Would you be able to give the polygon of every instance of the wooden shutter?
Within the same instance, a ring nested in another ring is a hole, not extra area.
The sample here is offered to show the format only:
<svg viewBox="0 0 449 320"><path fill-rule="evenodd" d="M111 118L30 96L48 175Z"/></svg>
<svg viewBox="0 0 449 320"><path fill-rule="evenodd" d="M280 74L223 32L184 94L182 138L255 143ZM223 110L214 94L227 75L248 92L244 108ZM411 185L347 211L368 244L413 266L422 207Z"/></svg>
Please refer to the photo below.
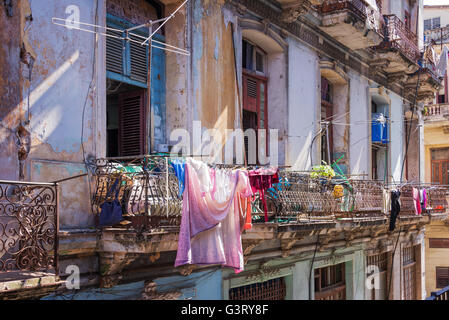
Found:
<svg viewBox="0 0 449 320"><path fill-rule="evenodd" d="M146 102L145 94L146 90L137 90L139 91L128 92L119 96L119 111L120 115L119 132L119 148L120 156L130 156L141 155L145 153L145 134L146 130L145 119L145 100Z"/></svg>
<svg viewBox="0 0 449 320"><path fill-rule="evenodd" d="M430 238L429 241L429 248L442 248L446 249L449 248L449 238Z"/></svg>
<svg viewBox="0 0 449 320"><path fill-rule="evenodd" d="M147 64L148 60L148 46L143 46L136 42L130 41L130 56L131 62L130 60L131 67L130 78L137 81L145 83L147 82L148 72ZM142 38L137 37L130 34L131 39L136 41L143 42Z"/></svg>
<svg viewBox="0 0 449 320"><path fill-rule="evenodd" d="M243 78L244 87L243 89L244 93L243 100L243 106L245 110L253 112L257 112L258 106L258 84L257 80L244 75Z"/></svg>
<svg viewBox="0 0 449 320"><path fill-rule="evenodd" d="M436 286L438 289L443 288L445 288L449 286L449 267L436 267Z"/></svg>
<svg viewBox="0 0 449 320"><path fill-rule="evenodd" d="M110 37L106 37L106 67L107 71L116 72L114 73L123 74L123 70L124 48L124 42L120 39ZM121 32L112 31L107 29L107 34L109 34L118 37L122 36Z"/></svg>

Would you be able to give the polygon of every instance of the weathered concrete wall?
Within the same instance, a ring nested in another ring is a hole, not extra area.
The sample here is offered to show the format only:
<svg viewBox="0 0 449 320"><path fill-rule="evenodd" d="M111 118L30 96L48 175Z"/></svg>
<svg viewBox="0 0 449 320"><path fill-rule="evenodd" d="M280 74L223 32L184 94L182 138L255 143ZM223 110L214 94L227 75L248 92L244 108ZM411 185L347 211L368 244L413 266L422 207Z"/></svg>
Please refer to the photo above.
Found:
<svg viewBox="0 0 449 320"><path fill-rule="evenodd" d="M289 45L288 84L288 133L287 156L287 165L291 165L293 170L306 170L311 168L310 161L310 146L314 137L319 131L318 113L317 110L320 110L319 82L320 74L317 54L313 51L299 43L295 40L290 38L288 40ZM318 138L314 142L312 152L314 164L318 164L319 160L317 152Z"/></svg>
<svg viewBox="0 0 449 320"><path fill-rule="evenodd" d="M348 74L350 78L350 144L349 148L350 156L350 174L370 174L370 125L368 125L370 120L370 114L368 81L351 71Z"/></svg>
<svg viewBox="0 0 449 320"><path fill-rule="evenodd" d="M7 7L2 4L0 7L0 30L2 30L0 37L0 144L0 150L2 151L0 155L0 179L19 180L19 169L18 152L16 132L20 123L26 121L24 110L25 105L22 99L22 87L24 80L22 73L23 63L21 63L21 48L25 46L22 39L25 22L24 10L22 10L22 6L26 6L27 1L20 0L12 2L12 16L7 15Z"/></svg>
<svg viewBox="0 0 449 320"><path fill-rule="evenodd" d="M401 181L401 176L402 166L404 158L404 138L405 136L403 128L404 126L404 112L403 101L400 97L393 93L390 93L389 95L391 99L391 108L390 113L391 121L390 138L391 142L390 147L390 161L391 167L390 175L392 176L393 182L397 182ZM403 175L405 176L405 166Z"/></svg>
<svg viewBox="0 0 449 320"><path fill-rule="evenodd" d="M449 253L448 249L444 248L430 248L429 243L429 239L433 238L442 239L449 239L449 226L445 222L437 221L439 222L434 222L429 226L426 227L425 251L426 251L426 287L427 295L430 296L430 293L437 291L441 289L436 287L436 267L449 267Z"/></svg>
<svg viewBox="0 0 449 320"><path fill-rule="evenodd" d="M146 0L136 0L132 1L124 0L107 0L106 3L107 12L115 16L128 21L134 24L139 25L147 23L149 19L155 20L158 18L156 9L149 4Z"/></svg>
<svg viewBox="0 0 449 320"><path fill-rule="evenodd" d="M95 147L94 132L96 128L95 111L95 92L92 88L95 75L93 61L95 57L94 35L54 25L51 21L52 17L66 18L66 9L74 1L62 0L51 6L42 6L41 2L31 2L31 12L34 20L29 26L26 38L35 54L35 60L30 88L30 128L32 140L30 156L28 163L28 179L36 181L53 181L86 172L82 158L95 156ZM61 228L93 226L93 217L90 213L89 195L86 191L87 187L87 179L79 179L62 185L60 216ZM75 3L80 8L80 21L95 24L96 1L80 0ZM23 88L24 97L29 88L26 84ZM84 156L81 144L82 136L84 141Z"/></svg>
<svg viewBox="0 0 449 320"><path fill-rule="evenodd" d="M192 98L193 121L201 121L202 129L218 129L224 138L226 129L233 129L235 124L236 106L238 105L234 53L232 41L231 25L226 22L222 13L223 0L218 1L196 0L192 3L193 7L192 62L192 83L193 87Z"/></svg>
<svg viewBox="0 0 449 320"><path fill-rule="evenodd" d="M279 130L278 135L279 135L278 146L278 163L281 165L285 164L286 145L287 137L287 124L288 120L287 99L287 58L285 53L268 54L268 57L268 117L268 129L275 129Z"/></svg>
<svg viewBox="0 0 449 320"><path fill-rule="evenodd" d="M191 112L189 112L189 77L190 57L174 54L166 54L166 72L167 76L166 91L166 105L167 111L166 136L170 138L170 133L174 130L179 128L186 129L190 128L191 124ZM188 25L187 8L185 7L174 16L166 30L166 42L171 45L181 48L190 49L188 46ZM178 2L165 6L166 14L170 14L179 6Z"/></svg>

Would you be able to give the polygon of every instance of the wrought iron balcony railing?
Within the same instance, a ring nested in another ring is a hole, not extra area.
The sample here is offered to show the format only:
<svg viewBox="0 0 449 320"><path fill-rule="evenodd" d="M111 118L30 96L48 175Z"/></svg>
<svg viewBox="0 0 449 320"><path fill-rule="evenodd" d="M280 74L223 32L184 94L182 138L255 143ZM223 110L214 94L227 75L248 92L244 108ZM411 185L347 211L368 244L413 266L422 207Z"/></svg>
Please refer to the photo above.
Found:
<svg viewBox="0 0 449 320"><path fill-rule="evenodd" d="M58 233L59 229L58 212L58 184L5 181L1 179L0 184L0 273L20 271L51 272L58 274Z"/></svg>
<svg viewBox="0 0 449 320"><path fill-rule="evenodd" d="M307 174L302 174L291 172L286 172L282 174L281 183L269 191L268 196L277 210L277 217L280 219L291 219L300 221L321 219L326 220L338 218L373 218L383 216L383 186L381 182L354 180L347 181L341 180L313 179Z"/></svg>
<svg viewBox="0 0 449 320"><path fill-rule="evenodd" d="M115 181L119 180L119 200L122 206L124 219L131 222L131 226L137 229L142 229L179 226L180 224L182 208L182 199L179 194L178 180L173 169L168 163L168 158L151 156L137 158L128 158L100 159L96 161L96 186L92 201L94 211L99 215L101 210L100 206L107 200L112 200L115 196L114 192L110 192L109 199L106 198Z"/></svg>
<svg viewBox="0 0 449 320"><path fill-rule="evenodd" d="M351 12L355 15L361 20L367 23L369 29L375 30L379 34L383 36L384 34L384 20L382 15L379 11L374 9L369 6L362 0L325 0L318 8L319 12L324 15L327 14L331 14L346 10L347 11Z"/></svg>
<svg viewBox="0 0 449 320"><path fill-rule="evenodd" d="M312 179L309 173L280 170L280 183L267 191L265 195L267 202L269 221L281 223L293 222L302 223L312 223L322 221L335 221L339 219L383 219L389 215L390 208L384 206L384 197L385 185L380 181L344 179ZM174 170L169 164L169 158L149 156L135 159L127 158L105 159L97 160L96 177L96 186L92 201L95 212L99 215L101 206L105 201L114 199L114 193L110 191L115 181L119 181L119 199L125 219L130 221L129 226L141 231L151 229L167 229L180 226L182 211L182 197L179 193L179 186ZM446 194L447 190L443 187L432 186L428 191L428 212L445 213L447 208ZM402 188L401 203L401 216L416 216L415 211L412 186L407 186ZM258 194L252 203L253 222L264 222L264 207ZM108 200L105 197L110 193Z"/></svg>
<svg viewBox="0 0 449 320"><path fill-rule="evenodd" d="M406 26L396 15L384 15L386 32L385 33L385 41L376 48L383 49L395 49L402 53L406 57L413 63L417 64L420 57L420 54L418 46L418 39L416 35L410 30Z"/></svg>

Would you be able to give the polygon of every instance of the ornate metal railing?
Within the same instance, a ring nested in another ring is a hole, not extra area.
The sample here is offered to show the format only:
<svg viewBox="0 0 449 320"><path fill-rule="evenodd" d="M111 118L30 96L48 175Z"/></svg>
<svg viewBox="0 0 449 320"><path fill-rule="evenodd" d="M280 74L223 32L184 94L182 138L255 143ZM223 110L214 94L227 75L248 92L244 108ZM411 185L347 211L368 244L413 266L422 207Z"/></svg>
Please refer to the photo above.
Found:
<svg viewBox="0 0 449 320"><path fill-rule="evenodd" d="M92 201L94 211L99 215L101 210L101 205L107 200L111 201L115 196L111 189L117 180L119 186L118 199L121 205L125 220L130 222L128 226L141 230L176 227L180 226L182 211L182 197L179 193L178 180L168 158L164 157L147 156L138 158L126 158L104 159L97 160L95 176L96 186ZM279 170L280 182L267 191L265 197L267 202L269 221L276 222L294 222L333 221L344 218L355 218L378 219L389 215L390 206L384 204L385 185L381 181L346 179L315 179L311 177L310 173ZM428 192L429 205L428 212L446 212L447 206L446 197L446 188L431 187ZM413 199L413 186L406 186L402 188L401 201L401 216L408 216L415 215L415 205ZM252 202L253 222L264 222L264 207L258 193Z"/></svg>
<svg viewBox="0 0 449 320"><path fill-rule="evenodd" d="M106 200L113 200L116 192L110 192L108 199L106 197L113 187L115 180L119 181L119 194L118 199L121 204L124 219L131 222L130 226L139 229L143 229L176 226L180 225L182 206L182 199L179 194L178 180L172 167L168 163L168 158L151 156L146 156L137 158L120 158L100 159L96 161L95 179L96 185L92 201L93 209L99 216L101 210L101 206Z"/></svg>
<svg viewBox="0 0 449 320"><path fill-rule="evenodd" d="M57 184L23 182L7 181L0 180L0 272L19 271L53 271L58 274L58 233L59 229L58 212L58 188Z"/></svg>
<svg viewBox="0 0 449 320"><path fill-rule="evenodd" d="M426 298L426 300L440 300L442 301L449 300L449 286L437 292L432 292L430 297Z"/></svg>
<svg viewBox="0 0 449 320"><path fill-rule="evenodd" d="M386 32L385 33L386 38L384 42L380 44L377 48L382 49L394 49L398 50L412 62L417 64L420 57L420 54L418 46L418 39L416 35L412 31L408 29L402 21L395 15L384 15Z"/></svg>
<svg viewBox="0 0 449 320"><path fill-rule="evenodd" d="M448 203L447 199L448 195L448 189L445 187L432 186L432 187L426 189L427 199L427 206L426 211L429 213L447 213Z"/></svg>
<svg viewBox="0 0 449 320"><path fill-rule="evenodd" d="M361 20L367 22L369 28L375 30L378 34L384 35L384 20L382 15L379 11L374 9L369 6L362 0L326 0L317 8L321 14L331 14L336 13L340 11L346 10L351 12L355 15Z"/></svg>
<svg viewBox="0 0 449 320"><path fill-rule="evenodd" d="M296 219L301 220L314 219L321 219L325 220L337 218L372 217L378 217L383 215L383 186L380 182L365 180L348 180L334 179L330 180L326 179L312 179L309 174L290 172L283 172L281 175L281 183L277 185L268 192L268 196L273 203L276 210L277 217L280 219Z"/></svg>

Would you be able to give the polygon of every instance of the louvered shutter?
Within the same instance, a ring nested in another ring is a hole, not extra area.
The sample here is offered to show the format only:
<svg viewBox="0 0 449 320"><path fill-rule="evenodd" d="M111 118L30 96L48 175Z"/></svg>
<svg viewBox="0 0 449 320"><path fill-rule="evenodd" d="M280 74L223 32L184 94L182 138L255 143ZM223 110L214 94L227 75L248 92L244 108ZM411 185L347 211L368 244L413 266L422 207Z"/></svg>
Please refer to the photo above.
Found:
<svg viewBox="0 0 449 320"><path fill-rule="evenodd" d="M257 80L250 78L246 76L243 76L244 87L243 89L244 93L243 100L244 109L253 112L257 112L257 100L258 84Z"/></svg>
<svg viewBox="0 0 449 320"><path fill-rule="evenodd" d="M147 82L148 68L147 69L148 63L148 46L143 46L133 41L130 41L130 52L131 62L130 60L131 67L130 78L137 81L145 83ZM144 39L131 35L130 38L137 41L142 42Z"/></svg>
<svg viewBox="0 0 449 320"><path fill-rule="evenodd" d="M437 288L445 288L449 286L449 267L437 267L436 270L436 284Z"/></svg>
<svg viewBox="0 0 449 320"><path fill-rule="evenodd" d="M141 155L145 153L144 147L145 143L145 90L137 91L126 93L119 96L119 110L120 114L119 137L119 146L120 156L130 156Z"/></svg>
<svg viewBox="0 0 449 320"><path fill-rule="evenodd" d="M106 37L106 70L120 74L123 74L124 48L124 42L120 39L110 37ZM109 34L118 37L122 36L121 32L112 31L107 29L107 34Z"/></svg>

